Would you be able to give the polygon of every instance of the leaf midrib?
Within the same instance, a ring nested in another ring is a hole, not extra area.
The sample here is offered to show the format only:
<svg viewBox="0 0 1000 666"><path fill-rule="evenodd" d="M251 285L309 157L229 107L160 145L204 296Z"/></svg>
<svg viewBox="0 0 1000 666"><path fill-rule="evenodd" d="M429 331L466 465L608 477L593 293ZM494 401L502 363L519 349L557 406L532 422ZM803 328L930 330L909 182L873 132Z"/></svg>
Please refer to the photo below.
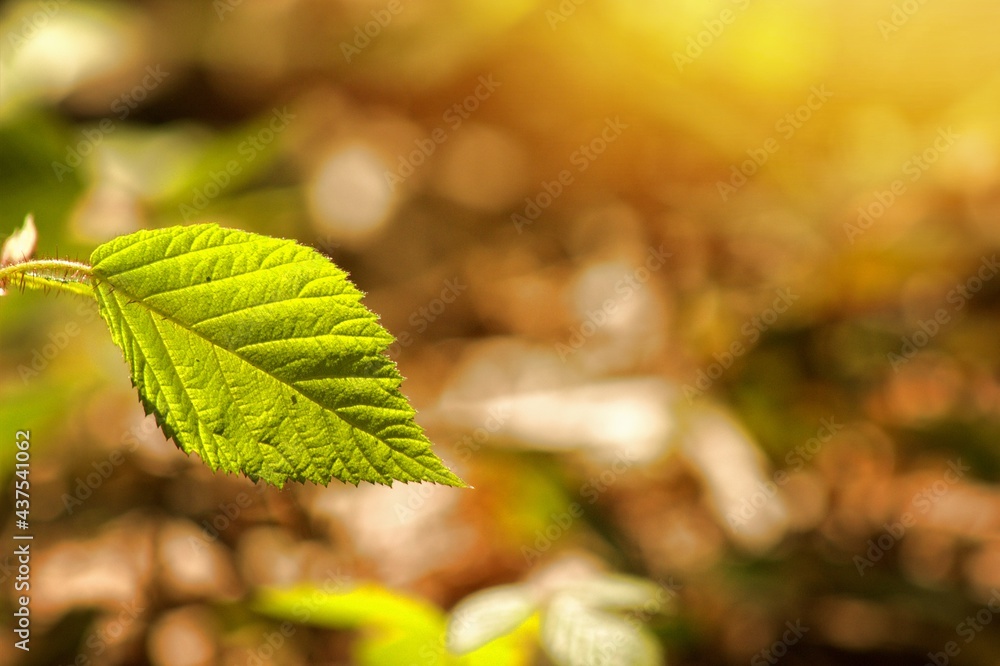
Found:
<svg viewBox="0 0 1000 666"><path fill-rule="evenodd" d="M322 409L326 409L322 405L301 393L293 386L272 375L262 368L233 352L194 330L188 328L176 319L133 296L125 289L119 289L106 280L113 290L109 295L115 300L122 315L121 322L131 330L132 339L137 341L141 338L136 335L128 317L125 312L125 307L131 304L142 305L151 313L159 316L162 320L170 322L185 331L192 333L209 344L213 354L217 354L219 349L231 354L248 365L255 368L278 382L283 384L294 390L308 400ZM249 429L246 418L234 397L224 373L219 377L225 386L245 428ZM198 410L184 382L178 382L192 410L197 414ZM336 447L332 447L334 455L343 468L353 475L349 466L345 464ZM169 348L158 328L154 323L154 329L159 340L165 349ZM146 354L142 353L145 367L149 367L155 371L155 364L150 363ZM116 291L132 300L124 304L116 295ZM203 445L199 454L204 457L207 453ZM309 456L309 466L315 468L312 456ZM176 367L173 359L167 350L166 356L170 358L171 364ZM329 408L338 418L342 418L335 410ZM162 378L158 378L161 388L164 384ZM299 470L295 470L294 463L289 466L299 474ZM239 457L236 457L236 464L240 466ZM202 417L198 416L198 421L205 421ZM287 457L282 454L283 458L290 463ZM258 447L264 443L257 441ZM177 437L178 432L172 434ZM218 357L215 362L219 363ZM307 451L309 447L304 447Z"/></svg>
<svg viewBox="0 0 1000 666"><path fill-rule="evenodd" d="M140 305L152 313L207 342L210 346L223 350L277 382L286 386L321 409L330 411L344 423L354 429L369 435L392 451L416 463L426 470L436 474L436 470L423 463L418 457L412 457L394 447L386 440L376 434L358 426L354 420L346 417L335 407L325 406L286 381L273 375L265 369L232 350L219 344L170 315L151 305L128 290L114 285L106 278L95 275L95 289L100 282L105 282L112 288L112 295L116 290L131 301L120 305L124 317L124 308L131 304ZM365 453L362 447L358 447L374 473L383 478L387 477L371 461ZM376 382L393 381L389 378L372 378L366 378ZM346 465L338 455L345 470L350 470L350 466ZM162 337L157 329L157 335L163 343ZM271 269L255 269L258 271Z"/></svg>

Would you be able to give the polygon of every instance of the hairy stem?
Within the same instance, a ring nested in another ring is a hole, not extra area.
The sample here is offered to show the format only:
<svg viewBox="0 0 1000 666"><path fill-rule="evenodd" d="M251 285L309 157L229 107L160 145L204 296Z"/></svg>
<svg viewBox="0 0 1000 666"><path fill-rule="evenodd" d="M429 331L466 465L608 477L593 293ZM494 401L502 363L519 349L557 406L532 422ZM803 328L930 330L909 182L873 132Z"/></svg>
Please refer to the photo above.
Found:
<svg viewBox="0 0 1000 666"><path fill-rule="evenodd" d="M27 287L43 289L49 287L76 294L96 298L91 285L92 269L88 264L66 260L49 259L31 260L0 267L0 288L6 287L10 282Z"/></svg>

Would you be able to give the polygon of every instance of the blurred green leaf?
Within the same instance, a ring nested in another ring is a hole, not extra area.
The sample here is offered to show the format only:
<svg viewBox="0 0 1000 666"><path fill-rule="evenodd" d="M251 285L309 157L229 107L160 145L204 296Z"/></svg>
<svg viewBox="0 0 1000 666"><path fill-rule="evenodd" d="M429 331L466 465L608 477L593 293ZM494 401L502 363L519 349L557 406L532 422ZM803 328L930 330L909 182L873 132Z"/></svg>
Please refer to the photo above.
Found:
<svg viewBox="0 0 1000 666"><path fill-rule="evenodd" d="M64 223L83 189L81 173L77 170L59 175L53 165L64 163L75 137L70 131L45 114L35 112L17 115L0 122L0 181L3 191L0 201L0 234L4 235L28 213L34 213L39 232L39 256L51 256L57 246L64 254L68 249L64 229Z"/></svg>
<svg viewBox="0 0 1000 666"><path fill-rule="evenodd" d="M452 655L445 648L445 617L440 609L422 600L390 591L376 585L365 585L345 592L327 593L312 587L301 587L289 590L263 589L254 605L256 611L270 616L328 628L361 630L355 654L357 663L367 666L419 663L429 666L526 666L531 651L529 639L537 628L527 627L461 656Z"/></svg>

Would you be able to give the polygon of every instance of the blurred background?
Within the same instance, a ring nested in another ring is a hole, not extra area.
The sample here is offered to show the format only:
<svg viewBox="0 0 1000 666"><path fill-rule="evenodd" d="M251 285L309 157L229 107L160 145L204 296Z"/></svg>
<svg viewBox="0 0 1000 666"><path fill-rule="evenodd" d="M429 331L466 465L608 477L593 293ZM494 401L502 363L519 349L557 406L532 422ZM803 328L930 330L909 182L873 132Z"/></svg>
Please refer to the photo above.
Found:
<svg viewBox="0 0 1000 666"><path fill-rule="evenodd" d="M97 243L140 229L210 221L314 246L348 271L397 342L388 350L437 452L473 490L419 485L268 488L218 474L176 449L143 414L122 361L92 303L70 296L11 292L0 301L0 431L3 437L2 664L209 664L1000 664L1000 263L1000 39L1000 9L992 2L534 0L417 2L410 0L248 0L113 2L5 2L0 18L0 235L7 236L32 212L39 230L37 256L85 260ZM31 429L31 653L14 648L14 431Z"/></svg>

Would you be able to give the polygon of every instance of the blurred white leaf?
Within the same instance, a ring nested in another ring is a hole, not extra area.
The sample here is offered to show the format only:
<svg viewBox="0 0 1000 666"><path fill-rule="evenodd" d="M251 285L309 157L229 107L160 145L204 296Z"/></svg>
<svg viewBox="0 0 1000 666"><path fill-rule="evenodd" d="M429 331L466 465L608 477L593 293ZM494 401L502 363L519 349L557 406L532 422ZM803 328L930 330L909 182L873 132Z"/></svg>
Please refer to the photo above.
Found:
<svg viewBox="0 0 1000 666"><path fill-rule="evenodd" d="M37 241L37 230L33 221L33 215L27 215L21 228L15 231L11 236L6 239L0 252L0 266L22 262L30 259L34 252Z"/></svg>
<svg viewBox="0 0 1000 666"><path fill-rule="evenodd" d="M0 266L19 263L30 259L34 252L37 240L37 231L33 221L33 215L28 214L21 228L15 231L4 243L0 252ZM4 286L0 283L0 297L6 294Z"/></svg>
<svg viewBox="0 0 1000 666"><path fill-rule="evenodd" d="M632 666L653 666L664 663L659 645L635 623L630 623L619 617L593 609L571 594L562 594L553 599L542 619L541 634L542 645L558 666L615 666L625 664Z"/></svg>
<svg viewBox="0 0 1000 666"><path fill-rule="evenodd" d="M710 408L698 408L690 415L684 433L683 451L701 473L708 491L708 497L720 523L734 541L751 550L765 550L773 545L784 536L789 524L788 512L779 488L767 473L767 461L762 451L734 419L720 409Z"/></svg>
<svg viewBox="0 0 1000 666"><path fill-rule="evenodd" d="M447 631L447 646L452 653L463 654L470 652L514 630L535 612L536 604L528 590L519 585L504 585L477 592L462 600L454 609L449 617Z"/></svg>
<svg viewBox="0 0 1000 666"><path fill-rule="evenodd" d="M555 352L514 344L492 343L473 350L473 356L455 372L437 407L438 414L453 425L470 428L485 427L491 432L517 441L526 448L554 451L585 451L598 461L611 461L620 456L639 464L657 459L668 450L676 426L673 409L678 394L675 386L657 377L588 381L559 360Z"/></svg>
<svg viewBox="0 0 1000 666"><path fill-rule="evenodd" d="M625 610L638 609L650 602L655 602L659 588L655 583L644 579L621 575L605 575L598 578L583 581L572 590L571 595L591 607L612 610Z"/></svg>

